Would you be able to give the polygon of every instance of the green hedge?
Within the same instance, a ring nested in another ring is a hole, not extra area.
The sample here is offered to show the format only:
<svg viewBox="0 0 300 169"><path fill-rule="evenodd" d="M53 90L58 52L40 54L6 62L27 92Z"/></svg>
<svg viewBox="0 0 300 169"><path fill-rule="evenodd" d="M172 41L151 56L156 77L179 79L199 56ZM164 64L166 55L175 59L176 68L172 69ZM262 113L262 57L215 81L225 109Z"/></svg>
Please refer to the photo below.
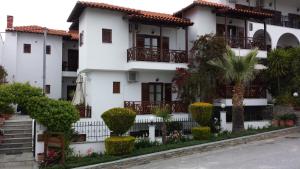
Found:
<svg viewBox="0 0 300 169"><path fill-rule="evenodd" d="M136 115L136 114L133 110L125 108L113 108L103 113L102 116L101 116L105 123L108 127L113 133L114 135L118 135L119 136L127 132L134 123Z"/></svg>
<svg viewBox="0 0 300 169"><path fill-rule="evenodd" d="M57 132L68 132L71 128L72 123L74 123L79 120L80 116L78 110L69 102L60 100L56 100L50 99L46 97L32 97L28 103L26 107L30 112L31 117L35 119L40 123L46 127L48 131Z"/></svg>
<svg viewBox="0 0 300 169"><path fill-rule="evenodd" d="M106 139L105 138L105 143L106 153L110 155L123 155L128 154L132 152L134 148L135 138L131 136L126 136L122 137L118 136L112 136L114 137L110 137Z"/></svg>
<svg viewBox="0 0 300 169"><path fill-rule="evenodd" d="M211 136L211 129L208 127L195 127L191 129L192 133L192 134L195 140L209 140Z"/></svg>
<svg viewBox="0 0 300 169"><path fill-rule="evenodd" d="M213 109L213 105L209 103L196 102L196 103L191 104L189 107L189 112L191 113L192 117L199 125L204 126L209 126L211 121L212 113Z"/></svg>

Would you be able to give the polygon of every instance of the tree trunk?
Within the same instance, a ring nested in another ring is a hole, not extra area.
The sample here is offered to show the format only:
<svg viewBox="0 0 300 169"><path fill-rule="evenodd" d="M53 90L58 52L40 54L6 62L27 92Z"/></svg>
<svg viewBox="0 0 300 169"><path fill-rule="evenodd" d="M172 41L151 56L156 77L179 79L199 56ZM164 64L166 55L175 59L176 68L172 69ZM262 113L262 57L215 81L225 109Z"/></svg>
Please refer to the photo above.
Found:
<svg viewBox="0 0 300 169"><path fill-rule="evenodd" d="M167 123L163 122L162 127L162 140L163 144L166 144L167 142L167 133L166 124Z"/></svg>
<svg viewBox="0 0 300 169"><path fill-rule="evenodd" d="M243 84L241 83L236 83L233 89L233 93L232 104L233 104L232 109L232 131L235 132L239 132L244 130L244 109L243 105L244 95L244 91L245 89Z"/></svg>

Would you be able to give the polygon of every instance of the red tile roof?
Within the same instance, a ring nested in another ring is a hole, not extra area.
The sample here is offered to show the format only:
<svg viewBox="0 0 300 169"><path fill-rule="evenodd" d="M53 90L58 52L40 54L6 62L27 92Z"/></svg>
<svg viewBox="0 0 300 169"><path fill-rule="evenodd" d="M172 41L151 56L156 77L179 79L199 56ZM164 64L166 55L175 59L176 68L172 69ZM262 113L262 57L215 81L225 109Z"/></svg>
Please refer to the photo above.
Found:
<svg viewBox="0 0 300 169"><path fill-rule="evenodd" d="M16 26L11 29L6 29L6 31L11 32L17 32L32 33L43 34L44 32L45 27L35 25L32 25L28 26ZM78 40L78 32L72 31L66 32L68 31L63 30L53 29L46 28L47 30L47 34L50 35L54 35L58 36L69 37L73 40Z"/></svg>
<svg viewBox="0 0 300 169"><path fill-rule="evenodd" d="M159 13L155 12L145 11L129 8L113 5L103 3L93 2L88 2L78 1L75 6L70 15L68 19L68 22L77 22L79 17L85 8L95 8L104 9L122 12L127 13L129 18L140 20L147 20L151 21L164 22L175 25L178 24L178 26L188 26L193 24L190 20L186 19L179 18L169 14Z"/></svg>
<svg viewBox="0 0 300 169"><path fill-rule="evenodd" d="M272 17L273 15L274 14L264 11L256 11L244 9L239 9L230 7L230 6L219 3L207 1L208 0L195 0L193 3L186 7L175 13L174 12L174 16L181 16L183 12L184 12L196 6L203 6L210 7L222 10L224 12L238 14L255 17Z"/></svg>
<svg viewBox="0 0 300 169"><path fill-rule="evenodd" d="M71 40L79 40L79 34L78 30L71 30L68 32L71 37Z"/></svg>

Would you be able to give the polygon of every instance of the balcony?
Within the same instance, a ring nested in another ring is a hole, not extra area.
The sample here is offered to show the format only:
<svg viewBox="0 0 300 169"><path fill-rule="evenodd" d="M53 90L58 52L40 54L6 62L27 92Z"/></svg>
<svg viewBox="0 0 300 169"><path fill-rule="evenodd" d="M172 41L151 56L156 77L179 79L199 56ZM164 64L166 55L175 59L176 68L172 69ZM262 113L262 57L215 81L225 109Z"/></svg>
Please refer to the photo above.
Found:
<svg viewBox="0 0 300 169"><path fill-rule="evenodd" d="M134 47L127 50L127 61L139 61L156 62L175 63L187 63L188 61L188 56L186 51L182 50L163 50L162 54L160 50L161 49L153 48L140 48Z"/></svg>
<svg viewBox="0 0 300 169"><path fill-rule="evenodd" d="M246 37L248 38L242 37L231 37L226 39L228 45L232 48L250 49L258 48L260 50L266 50L265 44L265 40L262 38L258 38Z"/></svg>
<svg viewBox="0 0 300 169"><path fill-rule="evenodd" d="M262 86L259 86L253 85L245 88L244 98L266 98L266 88ZM225 98L232 98L233 94L233 86L222 86L224 87L219 87L218 94L220 97Z"/></svg>
<svg viewBox="0 0 300 169"><path fill-rule="evenodd" d="M175 101L167 102L164 101L160 102L140 101L125 101L124 103L124 107L132 109L137 112L138 115L141 115L152 114L153 110L153 108L165 105L169 105L171 107L172 113L187 113L187 105L179 101Z"/></svg>

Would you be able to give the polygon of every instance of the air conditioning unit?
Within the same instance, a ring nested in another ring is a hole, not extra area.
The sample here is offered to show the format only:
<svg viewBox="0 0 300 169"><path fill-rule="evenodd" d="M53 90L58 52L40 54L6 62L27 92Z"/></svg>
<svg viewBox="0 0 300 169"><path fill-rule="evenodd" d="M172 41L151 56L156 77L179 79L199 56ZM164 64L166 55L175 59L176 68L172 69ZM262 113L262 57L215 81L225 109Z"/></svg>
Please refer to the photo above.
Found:
<svg viewBox="0 0 300 169"><path fill-rule="evenodd" d="M128 82L129 82L133 83L138 81L138 73L134 71L129 71L127 75Z"/></svg>

